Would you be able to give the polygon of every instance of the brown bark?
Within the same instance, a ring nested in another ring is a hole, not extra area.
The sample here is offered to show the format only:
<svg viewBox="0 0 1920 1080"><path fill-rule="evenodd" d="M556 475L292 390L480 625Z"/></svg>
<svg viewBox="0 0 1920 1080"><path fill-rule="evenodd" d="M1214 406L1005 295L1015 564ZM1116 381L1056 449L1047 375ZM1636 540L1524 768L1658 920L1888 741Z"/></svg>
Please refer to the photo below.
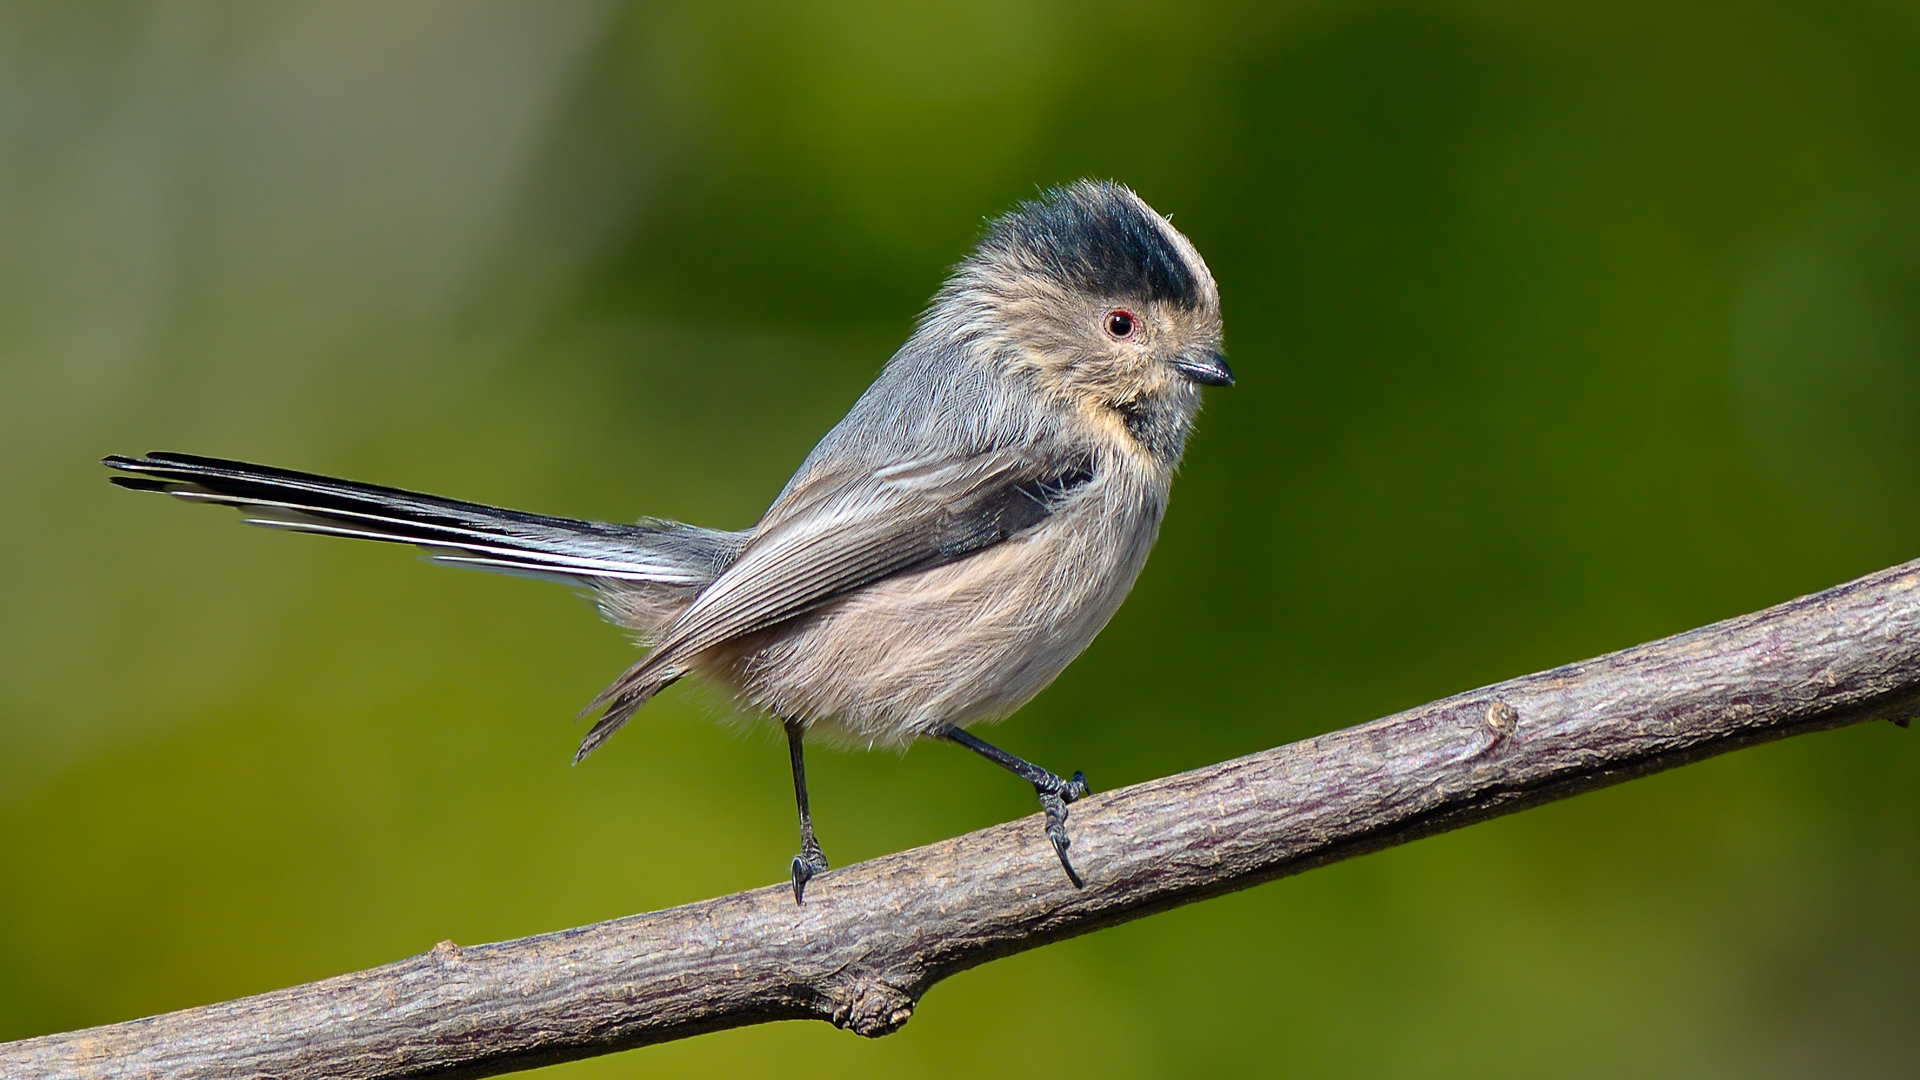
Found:
<svg viewBox="0 0 1920 1080"><path fill-rule="evenodd" d="M1754 743L1874 719L1905 720L1920 702L1920 561L1785 604L1605 657L1505 682L1292 745L1088 798L1072 807L1073 858L1086 886L1076 890L1063 875L1036 816L819 876L799 907L786 883L692 905L499 944L461 948L446 941L426 954L357 974L146 1019L0 1045L0 1074L9 1077L369 1077L487 1075L772 1020L816 1018L876 1037L905 1024L922 992L943 977L1011 953Z"/></svg>

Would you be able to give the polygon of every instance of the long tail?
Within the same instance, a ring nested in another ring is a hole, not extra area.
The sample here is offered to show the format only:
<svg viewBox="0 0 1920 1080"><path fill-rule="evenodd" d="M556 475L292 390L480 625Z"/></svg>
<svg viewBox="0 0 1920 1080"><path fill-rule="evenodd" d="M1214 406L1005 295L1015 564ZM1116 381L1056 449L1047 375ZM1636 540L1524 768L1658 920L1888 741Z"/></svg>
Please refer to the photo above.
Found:
<svg viewBox="0 0 1920 1080"><path fill-rule="evenodd" d="M433 562L596 586L603 582L627 581L703 587L737 557L746 536L655 519L624 525L536 515L397 489L227 460L155 451L139 458L109 456L102 464L132 475L111 477L112 482L128 489L161 492L190 501L241 508L248 523L293 531L410 544L429 550Z"/></svg>
<svg viewBox="0 0 1920 1080"><path fill-rule="evenodd" d="M709 583L739 556L748 534L717 531L654 518L627 525L542 516L396 489L232 461L155 451L139 458L109 456L102 463L129 475L113 476L111 482L128 489L162 492L185 500L238 507L248 523L285 530L416 545L431 552L430 561L588 586L606 594L646 588L647 584L700 588ZM576 763L599 746L656 693L685 673L674 669L638 688L613 687L590 704L583 716L606 706L605 713L586 735L574 759Z"/></svg>

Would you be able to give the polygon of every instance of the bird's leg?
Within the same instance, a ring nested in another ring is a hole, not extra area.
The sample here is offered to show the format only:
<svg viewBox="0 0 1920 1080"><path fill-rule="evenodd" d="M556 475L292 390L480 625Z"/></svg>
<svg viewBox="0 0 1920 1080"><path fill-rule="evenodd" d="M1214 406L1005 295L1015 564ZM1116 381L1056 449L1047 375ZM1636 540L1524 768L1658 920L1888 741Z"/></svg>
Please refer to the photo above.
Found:
<svg viewBox="0 0 1920 1080"><path fill-rule="evenodd" d="M791 872L796 903L802 903L805 886L814 876L827 870L829 866L816 839L810 814L804 764L803 742L804 726L796 721L785 721L785 727L789 745L801 836L801 853L792 859Z"/></svg>
<svg viewBox="0 0 1920 1080"><path fill-rule="evenodd" d="M1070 780L1064 780L1055 774L973 736L958 727L951 726L938 733L940 737L969 749L1031 783L1036 791L1047 820L1046 833L1069 879L1076 888L1084 884L1069 860L1068 852L1071 842L1066 830L1067 805L1085 796L1089 790L1084 773L1076 770Z"/></svg>

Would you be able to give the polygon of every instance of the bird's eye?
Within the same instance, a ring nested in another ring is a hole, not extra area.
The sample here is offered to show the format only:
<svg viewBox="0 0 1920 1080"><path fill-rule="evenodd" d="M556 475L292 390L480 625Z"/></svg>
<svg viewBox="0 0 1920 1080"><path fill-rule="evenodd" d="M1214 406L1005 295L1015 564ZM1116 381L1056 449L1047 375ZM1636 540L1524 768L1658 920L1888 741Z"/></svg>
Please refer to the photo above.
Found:
<svg viewBox="0 0 1920 1080"><path fill-rule="evenodd" d="M1137 324L1134 314L1125 310L1117 309L1107 313L1105 325L1107 333L1116 340L1124 340L1131 337L1135 332Z"/></svg>

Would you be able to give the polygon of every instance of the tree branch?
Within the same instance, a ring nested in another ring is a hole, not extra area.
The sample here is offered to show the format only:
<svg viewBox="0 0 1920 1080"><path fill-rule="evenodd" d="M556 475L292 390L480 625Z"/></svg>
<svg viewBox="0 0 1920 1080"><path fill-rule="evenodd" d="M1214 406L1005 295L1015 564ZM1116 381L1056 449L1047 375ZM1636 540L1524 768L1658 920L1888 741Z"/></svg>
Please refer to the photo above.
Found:
<svg viewBox="0 0 1920 1080"><path fill-rule="evenodd" d="M798 908L786 884L517 941L464 948L445 942L423 955L356 974L162 1016L0 1045L0 1073L8 1077L244 1076L364 1078L489 1075L773 1020L816 1018L874 1037L905 1024L922 993L938 980L993 959L1283 876L1759 742L1874 719L1905 720L1920 702L1920 560L1809 597L1622 652L1476 690L1369 723L1209 767L1090 797L1072 807L1073 856L1086 887L1067 883L1036 816L821 875Z"/></svg>

